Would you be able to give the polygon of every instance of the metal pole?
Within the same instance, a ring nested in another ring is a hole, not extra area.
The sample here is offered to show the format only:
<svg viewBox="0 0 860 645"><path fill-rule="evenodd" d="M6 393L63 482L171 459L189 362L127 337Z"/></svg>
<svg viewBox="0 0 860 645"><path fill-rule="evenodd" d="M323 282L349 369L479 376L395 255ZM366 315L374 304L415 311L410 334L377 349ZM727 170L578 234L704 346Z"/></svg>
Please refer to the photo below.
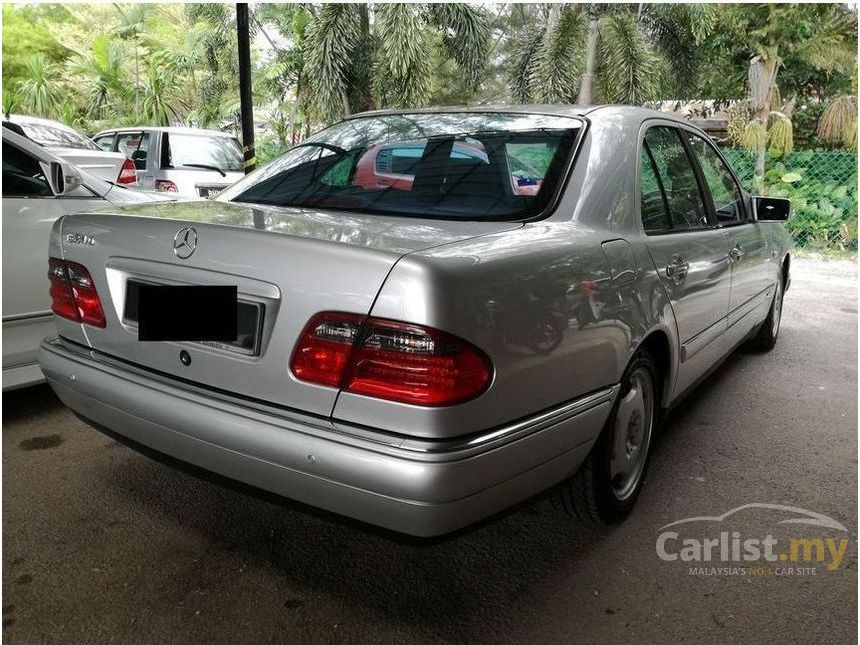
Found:
<svg viewBox="0 0 860 645"><path fill-rule="evenodd" d="M253 109L251 78L249 20L248 3L237 3L236 7L237 17L237 28L239 79L243 150L245 173L253 172L256 164L255 153Z"/></svg>

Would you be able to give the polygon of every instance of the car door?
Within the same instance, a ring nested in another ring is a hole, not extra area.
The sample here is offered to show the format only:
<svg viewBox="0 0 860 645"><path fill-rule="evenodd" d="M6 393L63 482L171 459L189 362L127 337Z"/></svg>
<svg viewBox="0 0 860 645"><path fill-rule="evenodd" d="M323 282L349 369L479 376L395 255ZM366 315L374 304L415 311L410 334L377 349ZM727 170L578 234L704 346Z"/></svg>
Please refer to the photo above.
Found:
<svg viewBox="0 0 860 645"><path fill-rule="evenodd" d="M134 161L139 187L145 189L154 190L154 161L149 153L150 149L150 133L141 131L119 132L116 141L116 149Z"/></svg>
<svg viewBox="0 0 860 645"><path fill-rule="evenodd" d="M640 194L641 218L650 254L672 306L680 344L680 363L676 391L682 391L712 365L722 351L721 343L726 327L731 285L727 240L715 224L704 199L698 175L677 128L666 125L654 125L645 130L640 153Z"/></svg>
<svg viewBox="0 0 860 645"><path fill-rule="evenodd" d="M708 206L712 208L717 222L728 240L731 265L731 291L728 322L730 327L740 323L745 332L761 321L761 317L748 315L768 304L772 293L772 274L768 246L764 233L755 221L747 207L740 185L730 168L712 144L694 132L683 130L683 136L691 149L698 165L707 195Z"/></svg>
<svg viewBox="0 0 860 645"><path fill-rule="evenodd" d="M80 210L90 210L105 202L81 187L80 196L54 197L39 158L4 138L2 145L2 219L3 283L2 306L3 334L3 369L35 362L37 348L42 338L53 330L47 276L47 258L49 237L54 221L62 215Z"/></svg>

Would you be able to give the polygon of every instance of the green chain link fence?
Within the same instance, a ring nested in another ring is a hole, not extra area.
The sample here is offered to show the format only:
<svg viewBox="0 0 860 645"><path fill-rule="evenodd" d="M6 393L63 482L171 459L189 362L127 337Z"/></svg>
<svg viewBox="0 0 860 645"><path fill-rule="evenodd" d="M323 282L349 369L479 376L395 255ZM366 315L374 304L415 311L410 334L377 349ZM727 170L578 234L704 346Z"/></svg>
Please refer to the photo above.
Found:
<svg viewBox="0 0 860 645"><path fill-rule="evenodd" d="M769 155L766 161L764 192L769 195L789 198L792 202L793 213L787 227L798 246L810 249L852 251L857 249L858 202L857 197L857 152L848 151L798 150L785 155ZM732 165L747 190L754 192L755 153L735 148L722 148L723 153Z"/></svg>

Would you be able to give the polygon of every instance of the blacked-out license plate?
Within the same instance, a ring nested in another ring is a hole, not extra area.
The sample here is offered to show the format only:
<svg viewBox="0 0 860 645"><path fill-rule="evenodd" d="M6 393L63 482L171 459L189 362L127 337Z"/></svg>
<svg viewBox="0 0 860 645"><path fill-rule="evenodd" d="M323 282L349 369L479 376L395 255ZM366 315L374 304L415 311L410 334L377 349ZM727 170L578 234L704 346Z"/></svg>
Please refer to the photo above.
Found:
<svg viewBox="0 0 860 645"><path fill-rule="evenodd" d="M138 341L215 341L234 343L238 337L237 286L188 286L154 285L141 283L137 286L137 307Z"/></svg>

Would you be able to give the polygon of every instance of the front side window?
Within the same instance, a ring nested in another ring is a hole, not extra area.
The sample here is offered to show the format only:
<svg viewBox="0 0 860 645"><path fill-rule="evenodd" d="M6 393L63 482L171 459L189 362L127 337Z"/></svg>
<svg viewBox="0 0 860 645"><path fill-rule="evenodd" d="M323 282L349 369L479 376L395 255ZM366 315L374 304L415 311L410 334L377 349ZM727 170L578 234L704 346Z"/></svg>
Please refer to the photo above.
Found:
<svg viewBox="0 0 860 645"><path fill-rule="evenodd" d="M38 196L49 196L53 194L40 164L38 160L17 147L4 141L2 145L2 191L3 197L10 197L23 196L27 197Z"/></svg>
<svg viewBox="0 0 860 645"><path fill-rule="evenodd" d="M149 147L149 133L134 132L136 133L121 133L118 135L117 146L118 151L123 153L133 161L137 170L146 170Z"/></svg>
<svg viewBox="0 0 860 645"><path fill-rule="evenodd" d="M529 218L543 211L561 183L582 123L576 118L526 114L476 113L425 113L362 117L335 124L229 188L218 199L253 203L349 210L357 212L462 220L501 220Z"/></svg>
<svg viewBox="0 0 860 645"><path fill-rule="evenodd" d="M225 172L242 172L244 168L244 160L239 142L233 137L199 134L180 134L172 132L162 134L162 163L165 168L185 168L203 170L217 170Z"/></svg>
<svg viewBox="0 0 860 645"><path fill-rule="evenodd" d="M650 157L652 173L662 191L661 196L664 200L669 217L667 222L671 231L681 231L705 228L710 225L709 219L693 167L676 129L671 127L658 126L648 129L645 135L644 145ZM644 196L646 181L640 180Z"/></svg>
<svg viewBox="0 0 860 645"><path fill-rule="evenodd" d="M685 131L682 136L686 138L698 161L713 202L717 220L721 224L731 224L745 221L742 193L729 168L713 148L701 137L690 132Z"/></svg>

